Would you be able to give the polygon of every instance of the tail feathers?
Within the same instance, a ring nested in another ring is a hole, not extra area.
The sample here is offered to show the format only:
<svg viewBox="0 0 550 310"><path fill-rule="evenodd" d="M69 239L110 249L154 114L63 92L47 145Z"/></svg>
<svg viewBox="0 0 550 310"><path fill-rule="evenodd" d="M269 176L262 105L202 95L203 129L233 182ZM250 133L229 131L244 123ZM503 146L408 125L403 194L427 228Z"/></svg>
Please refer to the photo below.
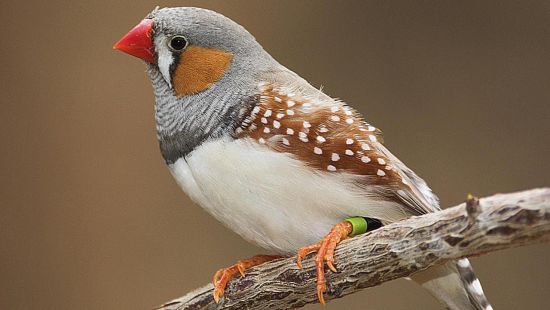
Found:
<svg viewBox="0 0 550 310"><path fill-rule="evenodd" d="M476 309L489 310L493 309L483 291L481 284L479 280L476 276L472 267L468 259L463 259L457 260L456 266L464 287L466 289L467 293L472 305L476 305Z"/></svg>
<svg viewBox="0 0 550 310"><path fill-rule="evenodd" d="M462 259L456 262L448 262L447 264L431 268L413 275L411 278L430 292L431 295L446 306L449 310L493 310L484 294L479 281L473 272L472 268L467 259Z"/></svg>

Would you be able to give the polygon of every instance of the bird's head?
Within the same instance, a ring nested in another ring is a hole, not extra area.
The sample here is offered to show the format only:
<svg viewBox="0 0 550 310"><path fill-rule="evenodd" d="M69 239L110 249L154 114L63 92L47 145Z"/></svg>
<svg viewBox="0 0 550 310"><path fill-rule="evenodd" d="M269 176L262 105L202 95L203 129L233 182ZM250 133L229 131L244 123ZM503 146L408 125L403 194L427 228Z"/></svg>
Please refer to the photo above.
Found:
<svg viewBox="0 0 550 310"><path fill-rule="evenodd" d="M238 125L238 121L258 92L258 84L266 75L285 70L260 45L251 34L238 24L226 17L213 11L197 8L181 7L156 9L116 43L114 48L144 60L148 67L147 73L152 81L156 102L157 133L163 155L168 162L177 157L185 155L207 139L229 133Z"/></svg>
<svg viewBox="0 0 550 310"><path fill-rule="evenodd" d="M140 58L147 62L152 70L158 70L166 83L178 97L196 94L206 90L221 80L224 75L234 73L241 76L243 72L261 68L259 62L268 60L267 55L251 34L242 27L225 16L209 10L189 7L156 9L120 40L115 44L114 48Z"/></svg>

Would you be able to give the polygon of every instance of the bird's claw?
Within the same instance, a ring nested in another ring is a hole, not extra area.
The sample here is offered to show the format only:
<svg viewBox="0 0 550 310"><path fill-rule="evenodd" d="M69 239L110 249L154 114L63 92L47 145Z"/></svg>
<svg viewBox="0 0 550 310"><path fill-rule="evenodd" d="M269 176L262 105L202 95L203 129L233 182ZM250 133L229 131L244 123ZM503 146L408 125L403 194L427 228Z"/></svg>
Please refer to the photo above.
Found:
<svg viewBox="0 0 550 310"><path fill-rule="evenodd" d="M221 297L224 297L225 289L229 281L235 274L239 273L242 279L245 275L245 271L252 267L263 263L269 261L280 258L282 256L266 255L258 255L253 257L239 261L235 264L229 267L220 269L215 273L213 277L212 282L214 286L213 297L215 302L218 303Z"/></svg>
<svg viewBox="0 0 550 310"><path fill-rule="evenodd" d="M319 242L299 249L297 255L297 264L300 269L302 269L302 259L311 252L316 252L315 261L317 277L316 286L318 299L321 304L325 304L324 296L323 295L326 290L326 285L324 265L326 263L329 269L334 272L338 272L334 264L334 252L336 247L340 242L348 237L352 230L352 226L350 222L345 221L335 225L327 235Z"/></svg>

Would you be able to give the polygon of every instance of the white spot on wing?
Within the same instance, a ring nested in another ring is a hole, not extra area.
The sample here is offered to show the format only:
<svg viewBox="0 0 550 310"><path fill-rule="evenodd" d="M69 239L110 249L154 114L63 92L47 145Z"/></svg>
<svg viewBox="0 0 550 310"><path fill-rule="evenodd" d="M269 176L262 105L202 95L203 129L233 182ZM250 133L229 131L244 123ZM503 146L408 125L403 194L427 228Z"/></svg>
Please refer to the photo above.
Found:
<svg viewBox="0 0 550 310"><path fill-rule="evenodd" d="M340 157L337 153L332 153L331 158L331 160L335 162L338 161L339 161Z"/></svg>
<svg viewBox="0 0 550 310"><path fill-rule="evenodd" d="M263 81L259 83L258 84L258 88L263 91L264 90L266 90L266 86L267 88L268 83L264 81Z"/></svg>
<svg viewBox="0 0 550 310"><path fill-rule="evenodd" d="M322 154L322 149L321 149L318 147L314 147L314 148L313 152L318 155Z"/></svg>
<svg viewBox="0 0 550 310"><path fill-rule="evenodd" d="M336 167L332 165L328 165L327 168L327 170L332 172L336 171Z"/></svg>

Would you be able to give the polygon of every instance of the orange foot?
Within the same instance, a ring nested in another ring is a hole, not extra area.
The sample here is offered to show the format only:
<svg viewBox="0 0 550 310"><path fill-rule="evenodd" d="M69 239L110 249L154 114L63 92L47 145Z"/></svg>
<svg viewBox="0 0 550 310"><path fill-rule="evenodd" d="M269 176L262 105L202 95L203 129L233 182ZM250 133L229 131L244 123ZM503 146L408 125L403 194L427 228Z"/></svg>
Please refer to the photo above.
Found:
<svg viewBox="0 0 550 310"><path fill-rule="evenodd" d="M277 259L283 256L267 255L257 255L250 258L238 261L237 263L227 268L223 268L218 270L215 274L212 282L214 287L213 298L217 304L219 300L222 296L223 297L226 286L230 279L238 272L241 276L241 278L245 276L245 270L269 261Z"/></svg>
<svg viewBox="0 0 550 310"><path fill-rule="evenodd" d="M315 258L316 269L317 273L317 293L320 304L325 304L323 294L326 290L326 285L324 265L326 261L326 265L334 272L338 272L334 266L334 252L337 244L346 239L352 231L352 224L347 221L339 223L332 227L331 231L318 243L301 248L297 254L297 265L302 270L302 266L301 262L304 257L310 253L317 251Z"/></svg>

